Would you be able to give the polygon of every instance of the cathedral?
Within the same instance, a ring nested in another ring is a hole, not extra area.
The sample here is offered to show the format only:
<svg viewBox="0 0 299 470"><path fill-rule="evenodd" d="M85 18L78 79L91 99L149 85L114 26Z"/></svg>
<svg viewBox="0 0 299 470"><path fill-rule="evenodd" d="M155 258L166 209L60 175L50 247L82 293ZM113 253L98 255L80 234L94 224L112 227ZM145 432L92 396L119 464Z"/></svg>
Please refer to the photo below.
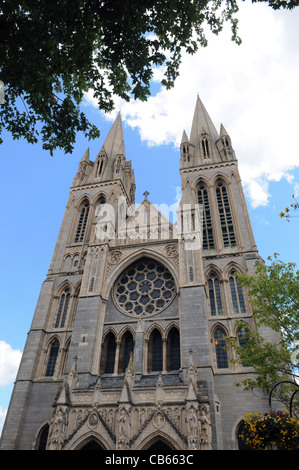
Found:
<svg viewBox="0 0 299 470"><path fill-rule="evenodd" d="M253 273L256 261L260 259L251 226L235 154L230 137L223 125L217 131L201 100L197 97L190 134L183 130L180 149L181 199L174 222L152 202L145 190L142 203L135 208L135 178L131 162L126 156L121 114L117 116L96 157L92 161L88 149L83 156L71 186L69 198L48 272L42 286L15 383L1 439L1 449L32 450L141 450L156 451L237 450L245 448L240 435L244 414L251 411L269 412L268 402L234 385L254 373L252 368L232 361L234 354L224 339L233 336L243 347L246 341L246 330L238 328L237 322L240 318L253 327L252 312L246 292L238 283L235 273Z"/></svg>

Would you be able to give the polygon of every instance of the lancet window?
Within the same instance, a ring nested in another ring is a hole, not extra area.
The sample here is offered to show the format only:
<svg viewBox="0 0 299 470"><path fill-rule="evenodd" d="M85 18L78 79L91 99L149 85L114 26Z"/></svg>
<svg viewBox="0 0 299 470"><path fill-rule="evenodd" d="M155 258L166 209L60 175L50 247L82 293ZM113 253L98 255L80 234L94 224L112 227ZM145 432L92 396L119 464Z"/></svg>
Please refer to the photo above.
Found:
<svg viewBox="0 0 299 470"><path fill-rule="evenodd" d="M202 212L202 241L203 249L214 249L214 240L212 226L211 214L209 202L208 194L207 190L204 185L200 185L198 189L198 203Z"/></svg>
<svg viewBox="0 0 299 470"><path fill-rule="evenodd" d="M86 228L87 221L89 212L89 203L85 202L81 209L80 215L79 219L75 236L75 243L79 243L83 241L84 236Z"/></svg>
<svg viewBox="0 0 299 470"><path fill-rule="evenodd" d="M47 442L49 431L49 424L45 424L38 434L37 444L36 446L36 450L46 450Z"/></svg>
<svg viewBox="0 0 299 470"><path fill-rule="evenodd" d="M227 189L224 183L220 180L217 185L216 190L217 201L219 213L220 221L221 228L224 247L231 246L236 246L236 241L231 211L228 196Z"/></svg>
<svg viewBox="0 0 299 470"><path fill-rule="evenodd" d="M234 314L246 313L245 302L242 288L235 276L236 273L233 271L229 279L230 289L233 308Z"/></svg>
<svg viewBox="0 0 299 470"><path fill-rule="evenodd" d="M122 337L120 348L119 367L119 372L123 374L126 370L128 366L130 359L131 353L133 357L134 346L134 342L133 337L130 331L127 331Z"/></svg>
<svg viewBox="0 0 299 470"><path fill-rule="evenodd" d="M148 366L148 370L149 372L162 371L163 367L163 349L162 338L161 334L159 330L155 328L152 332L150 336L149 343Z"/></svg>
<svg viewBox="0 0 299 470"><path fill-rule="evenodd" d="M214 340L215 350L216 356L217 368L221 369L222 368L228 368L228 357L226 347L226 343L224 337L225 333L221 327L217 328L214 334Z"/></svg>
<svg viewBox="0 0 299 470"><path fill-rule="evenodd" d="M172 327L170 331L169 332L167 339L167 370L170 371L178 370L181 366L180 361L180 336L179 331L176 327Z"/></svg>
<svg viewBox="0 0 299 470"><path fill-rule="evenodd" d="M201 139L201 144L203 157L204 159L209 157L210 156L209 143L208 139L204 137L204 138Z"/></svg>
<svg viewBox="0 0 299 470"><path fill-rule="evenodd" d="M208 286L210 305L210 313L212 316L223 315L223 311L222 302L221 296L220 283L218 279L214 273L212 273L208 281Z"/></svg>
<svg viewBox="0 0 299 470"><path fill-rule="evenodd" d="M70 299L70 288L66 287L63 292L60 298L55 324L55 328L62 328L65 326L65 322L67 317L68 310Z"/></svg>
<svg viewBox="0 0 299 470"><path fill-rule="evenodd" d="M54 375L55 369L56 364L59 350L59 342L56 338L51 345L46 371L46 377L49 377Z"/></svg>
<svg viewBox="0 0 299 470"><path fill-rule="evenodd" d="M110 374L114 372L115 359L116 349L116 343L114 334L111 332L107 335L106 339L106 343L105 366L104 373L110 373Z"/></svg>

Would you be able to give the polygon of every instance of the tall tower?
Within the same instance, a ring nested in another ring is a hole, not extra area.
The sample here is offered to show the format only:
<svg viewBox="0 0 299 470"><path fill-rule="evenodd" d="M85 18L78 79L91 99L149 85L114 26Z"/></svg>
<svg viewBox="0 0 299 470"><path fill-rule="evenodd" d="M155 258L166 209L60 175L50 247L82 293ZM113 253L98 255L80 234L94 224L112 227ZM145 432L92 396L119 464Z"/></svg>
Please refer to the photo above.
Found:
<svg viewBox="0 0 299 470"><path fill-rule="evenodd" d="M196 103L190 136L184 131L181 146L181 165L182 196L176 227L150 202L146 191L142 202L135 211L135 182L131 162L126 159L121 117L119 113L94 162L90 160L89 151L84 154L70 190L70 195L49 270L42 287L14 388L1 440L2 449L186 450L238 449L238 431L245 411L267 411L267 403L233 385L253 372L249 367L231 364L232 352L225 348L224 336L242 337L235 321L242 318L252 326L252 313L246 295L235 278L235 272L253 272L255 263L259 258L252 232L235 155L230 138L223 125L218 133L199 97Z"/></svg>

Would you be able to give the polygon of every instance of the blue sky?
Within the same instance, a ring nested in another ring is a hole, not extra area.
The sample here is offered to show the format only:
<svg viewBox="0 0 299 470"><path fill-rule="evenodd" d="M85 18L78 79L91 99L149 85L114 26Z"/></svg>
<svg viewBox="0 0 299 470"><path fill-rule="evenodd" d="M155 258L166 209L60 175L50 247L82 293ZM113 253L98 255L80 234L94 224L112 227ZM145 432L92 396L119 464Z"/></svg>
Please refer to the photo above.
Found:
<svg viewBox="0 0 299 470"><path fill-rule="evenodd" d="M136 181L136 202L142 202L144 190L150 191L149 199L154 203L171 205L176 202L180 186L178 145L184 128L189 136L197 93L203 101L217 129L223 123L231 138L237 156L254 234L260 254L264 258L277 252L282 260L299 263L298 240L299 217L287 221L279 217L280 211L290 204L294 193L299 194L298 114L299 102L298 12L274 12L264 5L244 4L240 12L240 32L243 42L241 46L232 45L228 31L210 39L209 46L192 57L184 56L180 75L173 90L166 91L153 82L154 95L145 103L133 102L128 104L116 99L116 113L120 110L122 115L127 159L131 159ZM92 161L94 160L112 124L115 114L104 116L94 105L91 94L87 94L82 108L101 130L101 137L96 141L89 142L79 134L73 155L66 155L61 151L56 151L53 157L43 150L41 144L31 145L23 141L13 141L10 135L4 134L4 143L0 148L0 184L2 227L0 237L2 249L2 264L0 289L0 433L3 418L8 405L17 368L30 326L41 286L46 276L69 194L69 189L83 154L89 146ZM158 80L162 70L156 70L154 78Z"/></svg>

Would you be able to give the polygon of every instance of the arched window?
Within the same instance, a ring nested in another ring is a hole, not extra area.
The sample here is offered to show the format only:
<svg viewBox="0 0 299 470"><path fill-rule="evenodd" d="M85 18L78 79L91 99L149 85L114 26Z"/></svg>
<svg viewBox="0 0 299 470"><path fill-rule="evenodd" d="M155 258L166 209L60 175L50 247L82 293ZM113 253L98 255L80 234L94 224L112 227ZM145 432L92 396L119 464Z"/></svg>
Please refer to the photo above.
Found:
<svg viewBox="0 0 299 470"><path fill-rule="evenodd" d="M210 156L209 147L209 143L207 138L202 138L201 142L202 150L203 157L204 159Z"/></svg>
<svg viewBox="0 0 299 470"><path fill-rule="evenodd" d="M180 361L180 336L179 331L176 327L172 327L168 335L167 342L167 370L170 371L176 370L180 369L181 366Z"/></svg>
<svg viewBox="0 0 299 470"><path fill-rule="evenodd" d="M208 193L206 189L203 185L200 185L198 191L198 203L202 211L202 241L203 249L214 249L214 241L212 227L211 215L209 202Z"/></svg>
<svg viewBox="0 0 299 470"><path fill-rule="evenodd" d="M55 323L55 328L62 328L65 326L65 322L67 315L68 308L70 300L70 288L66 287L60 298L58 310Z"/></svg>
<svg viewBox="0 0 299 470"><path fill-rule="evenodd" d="M51 346L50 350L46 372L46 377L49 377L54 375L55 368L57 360L59 349L59 342L56 338L56 340L54 340Z"/></svg>
<svg viewBox="0 0 299 470"><path fill-rule="evenodd" d="M38 435L37 441L36 450L46 450L47 441L49 432L49 425L47 424L43 426Z"/></svg>
<svg viewBox="0 0 299 470"><path fill-rule="evenodd" d="M99 162L98 173L99 177L101 175L103 171L104 161L102 158Z"/></svg>
<svg viewBox="0 0 299 470"><path fill-rule="evenodd" d="M114 372L115 359L116 349L116 343L114 334L111 332L106 336L105 341L105 348L104 346L105 351L104 356L105 364L104 369L104 373L108 373L110 374Z"/></svg>
<svg viewBox="0 0 299 470"><path fill-rule="evenodd" d="M221 328L217 328L214 335L214 339L216 358L217 366L219 369L222 368L228 368L228 360L227 351L225 348L226 345L224 337L224 332Z"/></svg>
<svg viewBox="0 0 299 470"><path fill-rule="evenodd" d="M226 187L222 181L219 181L217 184L216 191L217 201L220 219L220 223L222 232L224 247L231 246L235 246L236 242L233 224L231 212L229 202L228 195Z"/></svg>
<svg viewBox="0 0 299 470"><path fill-rule="evenodd" d="M133 337L130 331L126 331L126 333L122 336L120 348L119 365L119 373L124 373L126 370L130 360L130 356L134 349L134 344Z"/></svg>
<svg viewBox="0 0 299 470"><path fill-rule="evenodd" d="M77 243L82 242L84 237L87 222L89 211L89 203L85 202L81 209L79 220L74 241Z"/></svg>
<svg viewBox="0 0 299 470"><path fill-rule="evenodd" d="M148 371L151 372L157 372L162 371L163 367L163 348L162 339L160 331L155 328L152 332L150 336L149 342L148 361Z"/></svg>
<svg viewBox="0 0 299 470"><path fill-rule="evenodd" d="M232 273L229 279L231 295L232 299L233 309L235 314L245 313L246 312L244 299L242 287L240 285L238 281L235 277L236 272L232 272Z"/></svg>
<svg viewBox="0 0 299 470"><path fill-rule="evenodd" d="M208 283L209 294L210 306L210 314L213 316L219 315L223 315L222 301L221 299L220 284L218 279L214 273L212 275L211 273Z"/></svg>

